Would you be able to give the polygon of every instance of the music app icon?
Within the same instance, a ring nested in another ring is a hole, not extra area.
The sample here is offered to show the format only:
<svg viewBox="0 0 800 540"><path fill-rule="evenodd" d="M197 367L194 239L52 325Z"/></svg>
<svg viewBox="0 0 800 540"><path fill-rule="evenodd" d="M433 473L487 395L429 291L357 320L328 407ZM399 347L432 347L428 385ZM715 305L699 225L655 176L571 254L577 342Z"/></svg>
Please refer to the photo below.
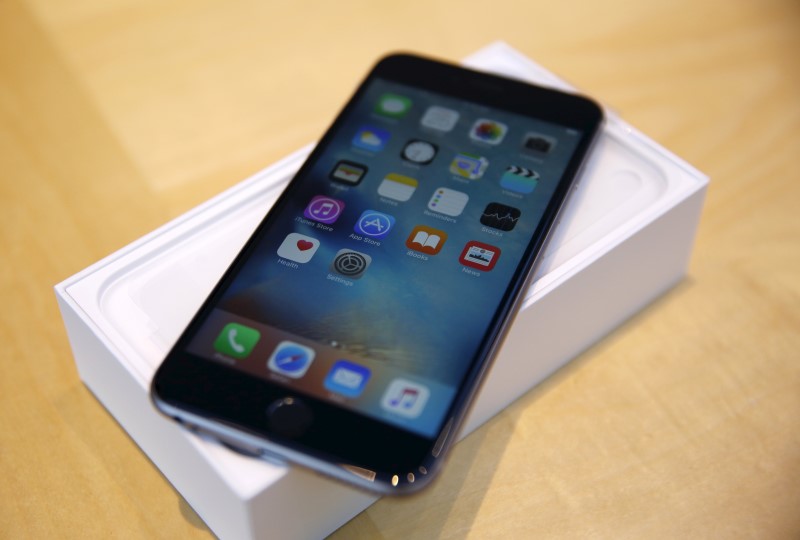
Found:
<svg viewBox="0 0 800 540"><path fill-rule="evenodd" d="M344 202L339 200L324 196L318 195L312 199L304 211L304 216L309 219L322 223L331 224L337 220L343 211L345 206Z"/></svg>
<svg viewBox="0 0 800 540"><path fill-rule="evenodd" d="M381 399L381 407L385 410L409 418L416 418L421 414L430 395L429 389L423 385L401 378L397 378L392 381Z"/></svg>

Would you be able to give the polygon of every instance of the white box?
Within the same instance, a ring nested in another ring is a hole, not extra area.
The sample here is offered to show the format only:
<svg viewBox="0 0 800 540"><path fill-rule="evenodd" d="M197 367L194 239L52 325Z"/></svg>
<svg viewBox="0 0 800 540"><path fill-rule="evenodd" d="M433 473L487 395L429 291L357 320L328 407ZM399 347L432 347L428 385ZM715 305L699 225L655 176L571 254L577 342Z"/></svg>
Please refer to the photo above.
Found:
<svg viewBox="0 0 800 540"><path fill-rule="evenodd" d="M174 340L310 150L310 145L56 286L56 292L81 378L217 535L223 538L312 538L325 536L371 504L376 498L300 469L243 457L211 441L203 440L156 413L147 392L154 370ZM608 112L607 125L544 262L472 412L464 433L471 431L679 281L685 274L707 184L706 177ZM501 42L480 50L465 62L470 66L565 89L568 85ZM315 512L299 514L302 508L314 508Z"/></svg>

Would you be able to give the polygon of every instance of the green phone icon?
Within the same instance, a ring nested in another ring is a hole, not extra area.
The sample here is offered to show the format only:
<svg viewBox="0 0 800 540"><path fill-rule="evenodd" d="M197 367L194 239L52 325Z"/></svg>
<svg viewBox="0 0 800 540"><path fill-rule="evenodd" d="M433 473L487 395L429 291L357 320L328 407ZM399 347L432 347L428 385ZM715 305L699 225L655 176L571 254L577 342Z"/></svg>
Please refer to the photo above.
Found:
<svg viewBox="0 0 800 540"><path fill-rule="evenodd" d="M238 359L246 358L250 354L260 338L260 332L252 328L236 323L228 323L223 329L214 342L214 349L220 353Z"/></svg>

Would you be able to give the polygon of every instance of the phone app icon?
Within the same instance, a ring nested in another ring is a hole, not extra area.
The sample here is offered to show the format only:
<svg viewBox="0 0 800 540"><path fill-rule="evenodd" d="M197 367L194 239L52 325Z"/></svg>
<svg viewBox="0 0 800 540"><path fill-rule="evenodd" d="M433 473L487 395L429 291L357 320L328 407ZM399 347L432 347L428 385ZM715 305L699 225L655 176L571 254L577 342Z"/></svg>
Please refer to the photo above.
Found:
<svg viewBox="0 0 800 540"><path fill-rule="evenodd" d="M304 216L309 219L326 224L332 224L339 218L344 209L345 205L343 201L331 198L326 196L319 195L312 198L304 211Z"/></svg>
<svg viewBox="0 0 800 540"><path fill-rule="evenodd" d="M302 264L309 262L321 244L318 240L312 237L297 233L289 233L279 247L277 251L278 256Z"/></svg>
<svg viewBox="0 0 800 540"><path fill-rule="evenodd" d="M525 134L522 145L524 150L534 154L543 156L549 154L555 146L557 141L554 137L535 132L530 132Z"/></svg>
<svg viewBox="0 0 800 540"><path fill-rule="evenodd" d="M476 180L481 178L489 164L488 160L481 156L470 154L457 154L450 165L449 170L452 174L472 180Z"/></svg>
<svg viewBox="0 0 800 540"><path fill-rule="evenodd" d="M267 363L268 368L273 371L288 377L296 379L302 377L308 370L315 356L315 351L310 348L291 341L281 341L273 352Z"/></svg>
<svg viewBox="0 0 800 540"><path fill-rule="evenodd" d="M324 381L324 387L331 391L351 398L355 398L361 395L371 375L371 371L366 367L344 360L338 360L327 375Z"/></svg>
<svg viewBox="0 0 800 540"><path fill-rule="evenodd" d="M390 132L384 129L368 126L363 126L358 131L352 141L353 146L369 151L374 152L382 150L387 143L390 137Z"/></svg>
<svg viewBox="0 0 800 540"><path fill-rule="evenodd" d="M331 271L350 279L360 279L371 263L372 259L369 255L349 249L341 249L336 254L330 266Z"/></svg>
<svg viewBox="0 0 800 540"><path fill-rule="evenodd" d="M252 328L236 323L227 323L214 342L213 347L218 353L238 359L244 359L250 355L260 338L260 332Z"/></svg>
<svg viewBox="0 0 800 540"><path fill-rule="evenodd" d="M460 114L454 110L439 106L432 106L427 109L420 122L423 127L440 132L448 132L452 130L458 121Z"/></svg>
<svg viewBox="0 0 800 540"><path fill-rule="evenodd" d="M541 176L537 172L530 169L512 165L507 168L500 180L501 187L522 194L529 194L535 189Z"/></svg>
<svg viewBox="0 0 800 540"><path fill-rule="evenodd" d="M378 114L392 118L401 118L407 114L411 107L412 101L407 97L395 94L388 93L382 95L379 99L374 111Z"/></svg>
<svg viewBox="0 0 800 540"><path fill-rule="evenodd" d="M354 229L356 233L362 234L377 239L382 238L388 234L395 222L395 218L388 214L372 210L365 210L356 223Z"/></svg>
<svg viewBox="0 0 800 540"><path fill-rule="evenodd" d="M480 223L487 226L504 231L509 231L513 230L521 215L521 211L516 208L499 203L493 202L488 204L480 218Z"/></svg>
<svg viewBox="0 0 800 540"><path fill-rule="evenodd" d="M342 183L350 185L358 185L369 170L365 165L344 160L338 162L330 174L330 179Z"/></svg>
<svg viewBox="0 0 800 540"><path fill-rule="evenodd" d="M462 213L469 199L468 194L447 188L441 187L436 189L428 203L428 209L440 213L450 216L455 217Z"/></svg>
<svg viewBox="0 0 800 540"><path fill-rule="evenodd" d="M418 187L418 181L413 178L393 173L390 173L385 176L378 188L378 194L384 197L401 202L408 201Z"/></svg>
<svg viewBox="0 0 800 540"><path fill-rule="evenodd" d="M430 255L435 255L439 253L443 247L447 239L447 235L444 231L423 225L417 225L411 232L406 241L406 247L413 250Z"/></svg>
<svg viewBox="0 0 800 540"><path fill-rule="evenodd" d="M430 142L414 139L407 142L401 154L402 158L413 163L420 164L420 165L429 164L434 158L438 150L438 147Z"/></svg>
<svg viewBox="0 0 800 540"><path fill-rule="evenodd" d="M499 144L505 136L508 128L505 124L489 119L481 118L474 123L469 133L469 137L473 140L493 145Z"/></svg>
<svg viewBox="0 0 800 540"><path fill-rule="evenodd" d="M459 258L459 260L463 265L484 271L489 271L494 268L501 253L500 248L490 245L475 241L470 241L465 246Z"/></svg>
<svg viewBox="0 0 800 540"><path fill-rule="evenodd" d="M426 386L401 378L397 378L392 381L381 399L381 406L384 410L409 418L416 418L421 414L430 396L430 391Z"/></svg>

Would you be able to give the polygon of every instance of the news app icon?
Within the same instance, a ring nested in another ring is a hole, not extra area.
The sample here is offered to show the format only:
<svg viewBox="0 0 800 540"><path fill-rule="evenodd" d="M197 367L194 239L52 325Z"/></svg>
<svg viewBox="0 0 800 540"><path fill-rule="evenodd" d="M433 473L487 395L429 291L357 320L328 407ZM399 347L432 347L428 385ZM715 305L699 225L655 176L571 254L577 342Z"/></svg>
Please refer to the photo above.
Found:
<svg viewBox="0 0 800 540"><path fill-rule="evenodd" d="M392 381L381 399L381 407L387 411L408 418L416 418L421 414L430 396L430 391L426 386L401 378L397 378Z"/></svg>
<svg viewBox="0 0 800 540"><path fill-rule="evenodd" d="M500 248L490 245L475 241L470 241L465 246L459 258L460 264L482 271L489 271L494 268L501 253Z"/></svg>

